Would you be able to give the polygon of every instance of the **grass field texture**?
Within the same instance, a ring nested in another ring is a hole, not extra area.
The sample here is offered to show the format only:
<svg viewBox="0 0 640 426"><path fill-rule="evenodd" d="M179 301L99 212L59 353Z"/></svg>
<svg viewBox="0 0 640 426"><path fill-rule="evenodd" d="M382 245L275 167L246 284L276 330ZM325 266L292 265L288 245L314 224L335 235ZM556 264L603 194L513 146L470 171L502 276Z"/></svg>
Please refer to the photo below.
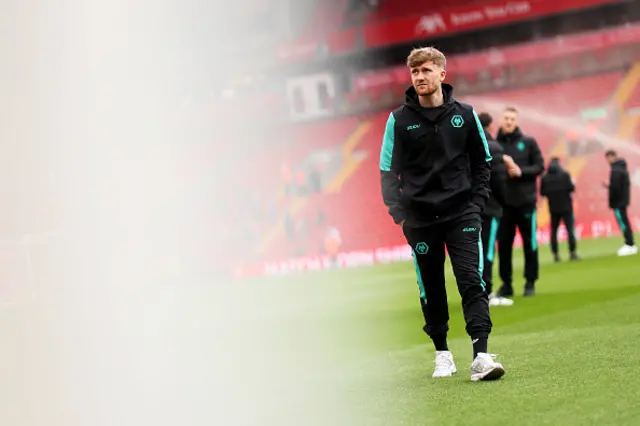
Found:
<svg viewBox="0 0 640 426"><path fill-rule="evenodd" d="M418 302L418 291L412 262L369 268L326 272L262 281L257 296L264 291L287 294L287 300L296 301L271 319L300 350L298 356L309 361L303 367L312 371L314 360L331 361L336 367L333 378L342 403L351 416L350 424L377 425L640 425L640 257L617 258L615 252L622 240L616 238L579 242L582 261L553 264L547 246L540 247L541 278L534 298L515 297L515 306L492 308L493 331L488 352L498 354L508 373L500 382L470 383L468 369L473 357L471 344L465 333L459 296L448 264L447 284L451 316L450 347L456 358L458 373L453 378L431 379L434 352L431 343L421 329L423 322ZM517 294L522 293L522 254L518 250L514 255L514 287Z"/></svg>

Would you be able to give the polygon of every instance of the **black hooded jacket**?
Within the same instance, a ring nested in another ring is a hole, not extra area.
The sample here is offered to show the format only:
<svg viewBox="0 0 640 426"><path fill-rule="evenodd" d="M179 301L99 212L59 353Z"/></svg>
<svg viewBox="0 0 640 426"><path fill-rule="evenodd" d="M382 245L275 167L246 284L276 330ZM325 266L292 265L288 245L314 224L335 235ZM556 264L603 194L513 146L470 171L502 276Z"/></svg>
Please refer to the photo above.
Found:
<svg viewBox="0 0 640 426"><path fill-rule="evenodd" d="M507 181L505 201L507 206L519 208L535 208L537 200L537 177L544 171L544 161L540 150L536 140L532 137L524 135L518 127L513 133L505 134L500 130L496 138L504 150L504 154L510 156L520 168L522 172L521 177L509 177Z"/></svg>
<svg viewBox="0 0 640 426"><path fill-rule="evenodd" d="M419 105L418 96L414 88L410 87L406 92L406 102L389 115L383 139L380 158L381 181L383 199L396 224L406 219L406 226L422 226L444 221L471 211L482 212L489 197L489 184L491 169L491 156L484 132L473 108L454 99L452 86L443 83L444 105L428 109Z"/></svg>
<svg viewBox="0 0 640 426"><path fill-rule="evenodd" d="M548 167L546 172L541 180L540 194L548 198L549 210L551 214L557 214L559 215L573 212L573 206L571 194L576 189L570 175L566 170L562 168L557 160L552 160Z"/></svg>
<svg viewBox="0 0 640 426"><path fill-rule="evenodd" d="M494 140L490 133L485 130L485 137L488 143L490 149L490 153L493 159L491 163L491 176L490 183L491 195L485 207L484 215L500 218L502 215L502 210L505 203L506 185L507 176L506 169L503 160L504 151L500 144Z"/></svg>
<svg viewBox="0 0 640 426"><path fill-rule="evenodd" d="M627 207L630 203L630 178L625 159L619 159L611 164L611 168L609 184L609 206L613 209L622 209Z"/></svg>

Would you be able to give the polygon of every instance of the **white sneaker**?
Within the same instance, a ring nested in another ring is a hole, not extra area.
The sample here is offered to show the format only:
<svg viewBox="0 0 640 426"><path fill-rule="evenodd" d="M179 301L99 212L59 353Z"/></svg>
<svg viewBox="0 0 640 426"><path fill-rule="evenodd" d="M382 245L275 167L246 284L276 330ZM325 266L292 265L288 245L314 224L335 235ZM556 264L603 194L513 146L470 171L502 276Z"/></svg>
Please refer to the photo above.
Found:
<svg viewBox="0 0 640 426"><path fill-rule="evenodd" d="M489 300L489 305L490 307L499 306L512 306L515 302L511 299L506 298L502 297L494 297Z"/></svg>
<svg viewBox="0 0 640 426"><path fill-rule="evenodd" d="M515 302L511 299L502 297L500 299L500 306L512 306L514 303Z"/></svg>
<svg viewBox="0 0 640 426"><path fill-rule="evenodd" d="M471 381L481 381L496 380L502 377L505 373L505 369L501 364L494 361L497 355L483 353L479 353L471 365Z"/></svg>
<svg viewBox="0 0 640 426"><path fill-rule="evenodd" d="M435 368L432 376L433 378L448 377L457 372L452 353L449 351L436 351L435 362Z"/></svg>
<svg viewBox="0 0 640 426"><path fill-rule="evenodd" d="M638 247L635 245L631 246L626 244L620 248L617 252L618 257L619 256L623 256L636 255L638 252Z"/></svg>

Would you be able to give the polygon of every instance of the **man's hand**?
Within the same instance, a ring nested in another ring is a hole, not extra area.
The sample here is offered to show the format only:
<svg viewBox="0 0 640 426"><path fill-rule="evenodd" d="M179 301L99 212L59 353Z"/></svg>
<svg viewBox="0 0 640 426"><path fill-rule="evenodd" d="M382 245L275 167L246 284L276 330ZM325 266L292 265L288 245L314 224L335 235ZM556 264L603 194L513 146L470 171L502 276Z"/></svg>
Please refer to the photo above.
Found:
<svg viewBox="0 0 640 426"><path fill-rule="evenodd" d="M520 168L519 167L515 162L511 156L507 155L503 155L503 163L504 163L507 170L508 175L511 177L520 177L522 173Z"/></svg>
<svg viewBox="0 0 640 426"><path fill-rule="evenodd" d="M508 169L508 173L510 177L521 177L522 173L520 167L514 164L515 165L509 168Z"/></svg>

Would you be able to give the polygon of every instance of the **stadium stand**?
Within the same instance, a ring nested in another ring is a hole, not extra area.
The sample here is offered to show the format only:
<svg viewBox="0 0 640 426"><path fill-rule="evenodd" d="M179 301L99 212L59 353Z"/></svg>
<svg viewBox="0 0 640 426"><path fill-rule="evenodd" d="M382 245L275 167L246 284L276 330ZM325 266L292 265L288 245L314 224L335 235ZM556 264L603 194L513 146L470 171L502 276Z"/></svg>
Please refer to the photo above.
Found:
<svg viewBox="0 0 640 426"><path fill-rule="evenodd" d="M349 4L349 0L327 0L317 3L313 13L310 17L309 23L301 36L301 37L323 34L329 31L342 28L344 26L347 15Z"/></svg>
<svg viewBox="0 0 640 426"><path fill-rule="evenodd" d="M325 256L329 253L347 253L405 246L405 241L400 230L389 218L380 196L378 163L381 135L390 110L402 102L409 78L401 61L410 45L397 46L399 53L363 69L360 56L349 59L347 48L331 72L342 82L329 90L331 99L320 115L296 115L297 124L275 126L254 138L271 142L267 147L252 149L251 161L245 164L250 175L260 174L260 182L237 180L245 195L228 214L231 220L243 215L252 224L242 229L251 233L237 249L246 262L253 262L238 273L245 276L249 269L263 273L266 263ZM521 111L521 128L538 139L546 161L559 155L576 180L576 209L582 237L597 235L596 223L611 223L601 183L608 176L601 150L614 146L621 149L632 167L639 167L638 155L625 149L640 139L640 66L634 63L640 60L640 29L629 10L603 5L608 2L587 1L590 11L577 13L563 28L564 34L551 33L544 25L558 26L557 21L530 21L520 26L523 32L532 34L530 41L504 45L499 32L491 33L499 47L488 45L481 51L448 57L448 81L455 85L457 98L498 117L503 106L514 105ZM327 73L326 66L331 63L332 43L347 40L333 37L328 29L340 30L351 23L356 3L343 0L318 3L311 14L313 18L298 39L322 37L330 48L315 66L316 73ZM431 2L395 2L388 0L376 7L361 25L437 10ZM545 243L548 222L545 204L543 200L539 206L540 243ZM297 76L302 93L312 93L314 85ZM311 61L309 66L292 72L317 77ZM441 8L470 7L483 2L463 1ZM273 97L266 107L271 113L284 105ZM363 30L357 26L348 30L354 38ZM594 21L586 30L583 21ZM315 101L306 98L306 108Z"/></svg>
<svg viewBox="0 0 640 426"><path fill-rule="evenodd" d="M378 154L380 147L380 140L388 114L384 112L362 120L371 121L371 126L358 148L364 152L365 159L355 173L343 186L339 193L319 195L310 200L305 208L295 212L302 217L312 217L320 211L324 212L325 222L340 229L343 243L342 249L348 251L400 244L404 241L401 233L390 220L381 201L378 177ZM562 137L566 129L543 123L545 117L564 117L573 123L579 117L580 109L605 105L611 97L622 76L620 72L581 78L517 90L504 91L487 97L489 105L514 105L527 111L534 111L541 115L536 119L529 119L524 113L522 125L523 129L537 138L547 159L554 149L558 152L564 149ZM269 253L276 258L285 255L296 255L292 245L287 245L284 237L275 241ZM303 249L306 255L321 254L322 247L319 236L306 234ZM343 121L333 125L323 124L334 135L346 134ZM579 183L582 169L575 166L584 163L573 159L569 164ZM302 133L314 134L310 127L308 132L299 129ZM590 197L582 201L590 203L595 200ZM594 156L601 160L601 154L595 152ZM337 147L342 140L334 139ZM547 225L541 218L541 228ZM587 181L585 190L592 183ZM585 86L593 89L584 91ZM498 115L499 110L490 112Z"/></svg>

